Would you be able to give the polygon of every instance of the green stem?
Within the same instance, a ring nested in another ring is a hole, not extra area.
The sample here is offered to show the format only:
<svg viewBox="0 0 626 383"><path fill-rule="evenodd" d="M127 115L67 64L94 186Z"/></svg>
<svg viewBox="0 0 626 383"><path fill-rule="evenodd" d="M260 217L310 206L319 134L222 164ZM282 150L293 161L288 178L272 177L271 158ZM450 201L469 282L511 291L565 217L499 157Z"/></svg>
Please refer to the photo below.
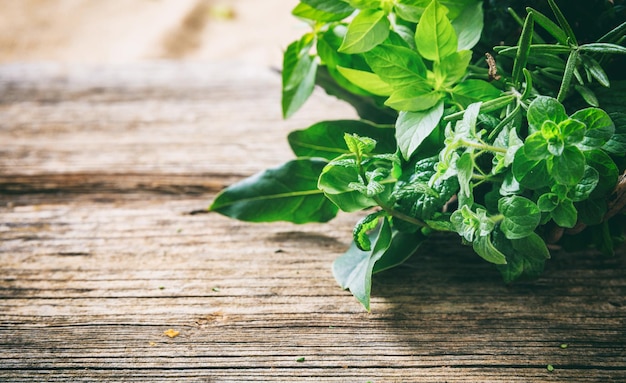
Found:
<svg viewBox="0 0 626 383"><path fill-rule="evenodd" d="M373 197L373 198L376 203L389 215L407 222L420 227L429 227L426 223L418 219L405 214L396 210L389 206L377 196Z"/></svg>
<svg viewBox="0 0 626 383"><path fill-rule="evenodd" d="M478 149L491 152L493 153L497 153L506 154L507 150L507 149L503 148L499 148L494 146L476 142L463 140L461 140L458 142L467 147Z"/></svg>

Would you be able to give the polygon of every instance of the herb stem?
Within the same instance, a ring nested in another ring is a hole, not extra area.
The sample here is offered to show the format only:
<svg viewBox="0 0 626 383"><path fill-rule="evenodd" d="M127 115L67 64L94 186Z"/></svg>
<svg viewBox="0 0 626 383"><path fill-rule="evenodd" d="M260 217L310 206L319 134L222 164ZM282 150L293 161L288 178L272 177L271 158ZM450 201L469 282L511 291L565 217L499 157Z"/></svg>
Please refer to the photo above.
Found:
<svg viewBox="0 0 626 383"><path fill-rule="evenodd" d="M429 227L426 223L418 219L405 214L394 209L383 201L376 195L373 199L385 212L391 216L402 220L417 226L422 227Z"/></svg>
<svg viewBox="0 0 626 383"><path fill-rule="evenodd" d="M459 142L463 145L467 147L483 150L488 151L494 153L500 153L505 154L508 150L504 148L500 148L482 143L474 142L475 141L460 140Z"/></svg>

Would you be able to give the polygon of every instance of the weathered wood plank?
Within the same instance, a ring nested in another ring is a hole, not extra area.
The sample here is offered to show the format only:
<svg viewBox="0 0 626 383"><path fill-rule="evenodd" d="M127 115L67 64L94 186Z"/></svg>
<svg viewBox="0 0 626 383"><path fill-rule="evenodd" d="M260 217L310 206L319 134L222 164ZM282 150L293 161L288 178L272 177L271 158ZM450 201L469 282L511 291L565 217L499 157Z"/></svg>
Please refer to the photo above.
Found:
<svg viewBox="0 0 626 383"><path fill-rule="evenodd" d="M554 253L544 275L536 281L504 286L496 271L450 237L442 237L402 269L380 274L374 281L373 311L368 313L331 278L330 263L348 247L353 216L343 215L328 225L248 224L201 212L222 185L288 158L285 131L319 119L325 112L342 118L346 109L329 107L322 94L313 101L311 112L289 122L280 121L275 104L279 80L273 75L238 75L236 69L160 63L100 72L94 69L39 66L0 67L0 139L3 143L0 164L0 380L14 382L165 381L190 382L622 382L626 380L626 271L623 255L606 259L590 253ZM203 116L195 121L179 122L188 110ZM210 95L218 83L230 99ZM163 332L171 328L181 332L171 339ZM264 118L247 121L260 112Z"/></svg>

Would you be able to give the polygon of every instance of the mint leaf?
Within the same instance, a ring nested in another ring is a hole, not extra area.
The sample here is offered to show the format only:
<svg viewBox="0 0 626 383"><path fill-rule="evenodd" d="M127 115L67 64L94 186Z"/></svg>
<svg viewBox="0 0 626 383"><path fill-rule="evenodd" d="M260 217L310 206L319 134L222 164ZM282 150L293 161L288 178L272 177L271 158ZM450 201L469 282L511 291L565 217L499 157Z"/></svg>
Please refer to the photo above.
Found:
<svg viewBox="0 0 626 383"><path fill-rule="evenodd" d="M508 239L501 232L495 231L493 237L494 246L506 255L507 264L497 266L505 282L509 283L522 277L529 278L537 278L543 271L546 260L550 258L549 252L543 240L538 235L533 233L527 237L520 239Z"/></svg>
<svg viewBox="0 0 626 383"><path fill-rule="evenodd" d="M545 96L539 96L532 101L528 108L527 117L530 128L530 132L533 133L540 130L544 122L550 120L557 124L567 119L568 117L564 108L563 105L553 98Z"/></svg>
<svg viewBox="0 0 626 383"><path fill-rule="evenodd" d="M300 224L310 222L325 222L335 217L338 211L337 207L327 199L317 187L317 180L325 165L325 161L313 159L299 159L290 161L281 166L266 170L234 184L221 191L209 207L209 211L215 212L244 221L260 222L286 221Z"/></svg>
<svg viewBox="0 0 626 383"><path fill-rule="evenodd" d="M436 0L432 0L421 17L417 27L415 37L417 49L421 56L428 60L438 62L447 56L457 51L458 47L458 42L456 34L450 21L447 17L448 9Z"/></svg>
<svg viewBox="0 0 626 383"><path fill-rule="evenodd" d="M358 13L350 23L344 40L338 51L343 53L354 54L366 52L385 41L389 35L390 25L388 18L383 10L367 9Z"/></svg>
<svg viewBox="0 0 626 383"><path fill-rule="evenodd" d="M503 265L507 264L507 260L505 255L499 250L494 246L491 240L491 235L477 237L473 243L473 248L476 253L482 258L488 262L498 265Z"/></svg>
<svg viewBox="0 0 626 383"><path fill-rule="evenodd" d="M438 125L444 110L443 102L439 102L437 105L426 111L420 112L409 112L401 113L396 124L396 138L400 150L404 158L408 160L413 154L424 140Z"/></svg>
<svg viewBox="0 0 626 383"><path fill-rule="evenodd" d="M581 144L581 148L597 148L603 146L613 135L615 131L615 125L607 113L601 109L595 108L588 108L586 109L579 110L572 115L571 118L579 121L586 125L586 130L584 134L584 138Z"/></svg>
<svg viewBox="0 0 626 383"><path fill-rule="evenodd" d="M528 199L520 196L511 196L501 198L498 203L498 210L505 217L500 225L500 229L508 239L518 239L526 237L532 233L540 223L541 217L541 212L535 203Z"/></svg>

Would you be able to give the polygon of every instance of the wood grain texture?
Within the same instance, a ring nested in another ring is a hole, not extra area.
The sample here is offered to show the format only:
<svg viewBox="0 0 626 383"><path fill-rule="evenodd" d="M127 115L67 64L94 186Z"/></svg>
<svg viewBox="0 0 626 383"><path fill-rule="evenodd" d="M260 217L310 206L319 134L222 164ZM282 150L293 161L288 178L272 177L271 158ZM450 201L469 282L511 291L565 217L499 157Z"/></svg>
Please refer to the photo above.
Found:
<svg viewBox="0 0 626 383"><path fill-rule="evenodd" d="M342 291L331 277L330 264L348 247L354 216L342 214L329 225L249 224L202 212L221 187L249 174L290 158L285 133L323 118L351 118L350 111L319 93L295 119L281 122L278 107L279 77L265 69L220 65L176 64L164 62L114 68L62 67L44 64L0 67L0 381L15 382L370 382L626 382L626 268L623 255L607 259L592 253L555 252L540 280L504 286L496 271L450 237L439 237L404 267L376 276L371 314L364 311L349 293ZM163 333L170 328L181 332L172 339Z"/></svg>

